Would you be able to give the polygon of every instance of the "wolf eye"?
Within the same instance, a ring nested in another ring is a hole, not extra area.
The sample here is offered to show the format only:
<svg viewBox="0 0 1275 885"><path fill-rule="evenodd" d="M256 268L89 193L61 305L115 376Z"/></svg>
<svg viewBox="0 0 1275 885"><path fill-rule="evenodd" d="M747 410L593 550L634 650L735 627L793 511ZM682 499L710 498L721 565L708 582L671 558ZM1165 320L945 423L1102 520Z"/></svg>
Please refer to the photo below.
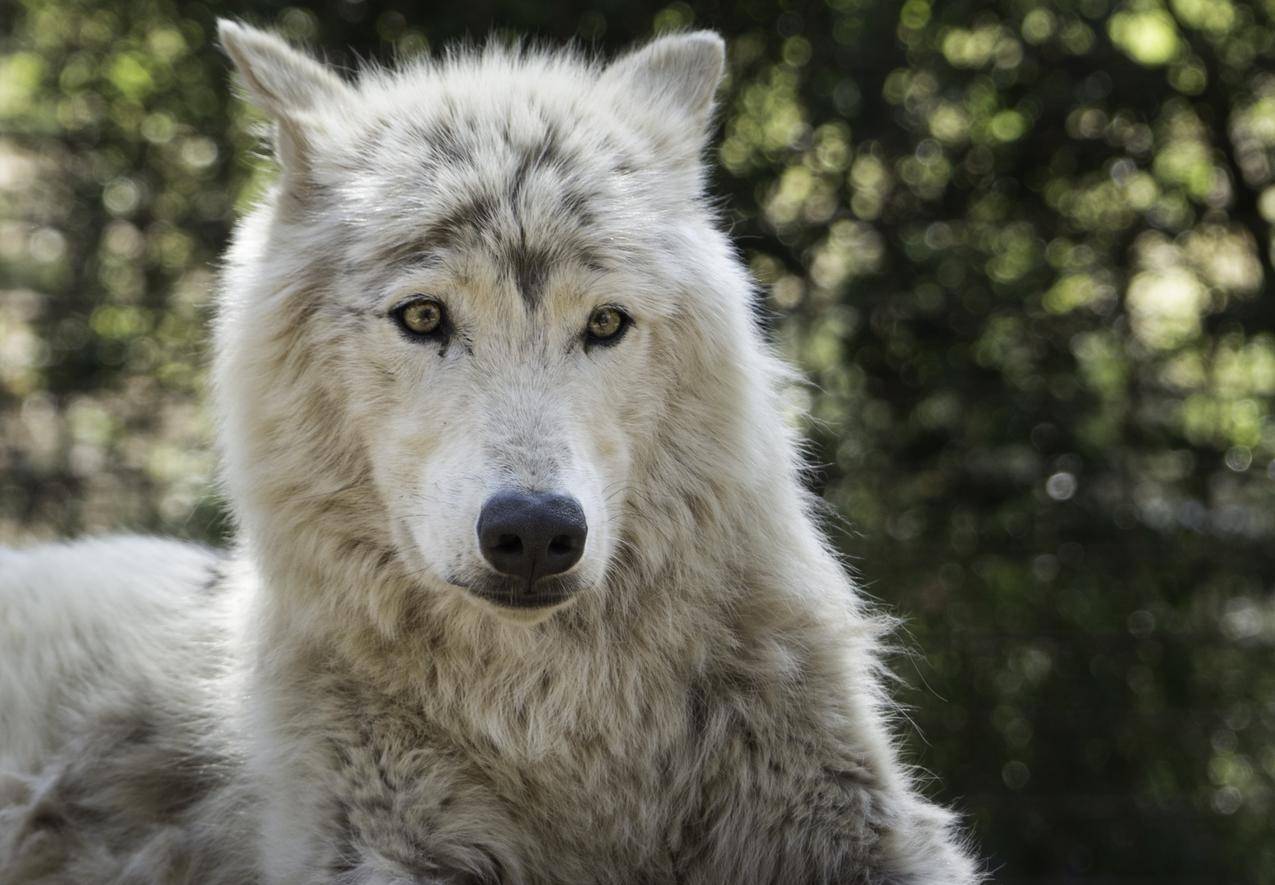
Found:
<svg viewBox="0 0 1275 885"><path fill-rule="evenodd" d="M631 324L631 318L624 312L615 306L604 306L595 310L589 320L586 332L586 344L608 346L617 343Z"/></svg>
<svg viewBox="0 0 1275 885"><path fill-rule="evenodd" d="M408 334L415 337L430 337L438 335L444 329L445 313L443 305L437 300L423 296L416 296L393 310L392 314L399 326Z"/></svg>

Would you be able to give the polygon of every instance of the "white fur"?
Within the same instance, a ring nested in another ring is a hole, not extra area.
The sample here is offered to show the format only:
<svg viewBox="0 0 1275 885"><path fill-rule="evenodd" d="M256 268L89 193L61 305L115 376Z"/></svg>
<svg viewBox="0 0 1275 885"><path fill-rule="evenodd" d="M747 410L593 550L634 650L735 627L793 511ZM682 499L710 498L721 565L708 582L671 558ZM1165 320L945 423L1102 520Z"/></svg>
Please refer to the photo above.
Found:
<svg viewBox="0 0 1275 885"><path fill-rule="evenodd" d="M211 551L190 545L148 538L120 538L38 548L23 554L0 550L0 566L5 594L0 612L0 647L5 650L0 682L0 769L30 770L65 738L69 719L83 717L113 686L121 671L131 679L162 680L172 638L182 639L188 633L188 595L207 578L217 559Z"/></svg>
<svg viewBox="0 0 1275 885"><path fill-rule="evenodd" d="M226 489L241 527L241 550L210 584L207 552L132 539L0 557L0 636L21 636L0 679L0 726L15 787L0 820L0 869L116 867L158 880L303 882L779 882L972 883L979 878L946 813L920 799L891 745L876 646L885 624L865 610L810 514L796 444L781 418L780 387L791 374L763 344L750 313L751 284L705 202L701 156L724 57L720 38L706 32L664 38L605 67L569 54L492 47L346 81L267 34L223 22L221 37L250 94L275 120L281 184L237 229L221 288L214 375ZM558 608L513 612L479 599L471 589L492 580L473 527L486 497L508 487L557 492L578 498L590 528L582 559L565 577L578 592ZM415 292L442 300L455 329L446 341L408 340L390 313ZM177 808L127 778L173 756L203 767L179 787L199 793ZM585 346L583 332L592 310L618 305L635 321L615 347ZM132 711L123 737L91 744L102 764L88 772L68 755L96 734L111 704Z"/></svg>

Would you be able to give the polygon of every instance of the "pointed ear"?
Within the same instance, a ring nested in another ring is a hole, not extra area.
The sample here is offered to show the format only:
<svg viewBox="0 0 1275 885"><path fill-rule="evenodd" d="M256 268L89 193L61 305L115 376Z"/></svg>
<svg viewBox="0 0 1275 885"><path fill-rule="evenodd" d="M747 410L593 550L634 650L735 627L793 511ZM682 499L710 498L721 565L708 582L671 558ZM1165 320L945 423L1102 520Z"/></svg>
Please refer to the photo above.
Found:
<svg viewBox="0 0 1275 885"><path fill-rule="evenodd" d="M707 125L712 110L713 100L723 75L725 62L724 41L717 33L705 30L660 37L642 48L622 57L607 68L604 77L644 93L651 99L681 111L702 127Z"/></svg>
<svg viewBox="0 0 1275 885"><path fill-rule="evenodd" d="M352 100L353 90L329 68L306 55L272 34L222 18L218 22L219 41L240 74L250 99L273 119L276 129L275 145L276 155L287 177L300 180L308 172L317 113Z"/></svg>

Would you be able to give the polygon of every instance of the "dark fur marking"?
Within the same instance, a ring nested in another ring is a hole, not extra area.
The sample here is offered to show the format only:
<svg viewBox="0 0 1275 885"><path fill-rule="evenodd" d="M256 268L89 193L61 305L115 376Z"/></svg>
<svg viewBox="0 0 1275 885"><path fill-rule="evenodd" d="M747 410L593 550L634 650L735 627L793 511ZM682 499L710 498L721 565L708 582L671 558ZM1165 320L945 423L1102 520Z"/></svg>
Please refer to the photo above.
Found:
<svg viewBox="0 0 1275 885"><path fill-rule="evenodd" d="M555 124L545 120L545 133L539 141L522 146L519 150L518 162L513 172L509 196L517 214L517 203L528 178L533 172L546 167L562 167L568 158L563 151L562 134Z"/></svg>
<svg viewBox="0 0 1275 885"><path fill-rule="evenodd" d="M689 736L697 742L701 739L706 730L708 722L708 708L706 691L702 685L695 683L689 688L687 696L687 719Z"/></svg>
<svg viewBox="0 0 1275 885"><path fill-rule="evenodd" d="M97 816L112 826L176 819L226 785L234 765L228 757L205 745L197 734L200 725L174 719L149 699L143 696L133 699L134 709L117 711L101 716L92 741L80 747L76 758L59 779L59 794L65 798L67 810L81 824Z"/></svg>
<svg viewBox="0 0 1275 885"><path fill-rule="evenodd" d="M577 255L582 266L588 270L597 273L604 273L610 270L610 266L601 256L589 249L582 248Z"/></svg>
<svg viewBox="0 0 1275 885"><path fill-rule="evenodd" d="M529 308L534 308L539 302L547 273L546 265L549 257L543 250L530 248L527 243L527 232L519 203L528 179L532 172L548 164L557 154L550 135L546 132L546 138L537 145L522 148L510 185L509 204L518 228L518 243L507 250L504 261L511 268L513 281L519 293Z"/></svg>
<svg viewBox="0 0 1275 885"><path fill-rule="evenodd" d="M544 165L543 160L548 156L549 148L546 142L538 145L525 147L521 150L510 184L509 199L516 217L520 214L518 204L530 174Z"/></svg>
<svg viewBox="0 0 1275 885"><path fill-rule="evenodd" d="M544 147L541 164L560 168L571 164L576 158L570 154L566 149L564 134L557 121L549 120L546 124Z"/></svg>
<svg viewBox="0 0 1275 885"><path fill-rule="evenodd" d="M35 807L26 822L23 831L27 834L42 830L52 832L58 832L63 830L71 823L61 811L52 807L48 804L43 802Z"/></svg>
<svg viewBox="0 0 1275 885"><path fill-rule="evenodd" d="M423 236L407 242L395 244L387 248L377 250L374 254L373 261L377 267L399 267L412 266L423 269L436 267L442 263L442 257L438 251L449 246L450 242L427 238Z"/></svg>
<svg viewBox="0 0 1275 885"><path fill-rule="evenodd" d="M457 205L435 220L431 222L420 238L421 244L429 244L434 248L453 246L467 234L472 235L479 234L495 225L497 209L494 199L486 195L479 194Z"/></svg>
<svg viewBox="0 0 1275 885"><path fill-rule="evenodd" d="M435 156L441 160L455 164L465 161L468 157L467 146L460 131L451 119L444 117L435 121L423 134L426 141L431 147Z"/></svg>
<svg viewBox="0 0 1275 885"><path fill-rule="evenodd" d="M505 258L505 262L511 269L514 283L526 304L533 308L539 303L548 273L548 266L551 256L543 250L527 247L524 234L523 241L509 251Z"/></svg>
<svg viewBox="0 0 1275 885"><path fill-rule="evenodd" d="M539 116L543 132L535 142L509 145L514 160L505 194L479 193L462 199L431 221L417 237L378 252L374 258L381 266L436 264L442 261L439 253L475 239L485 239L496 248L512 282L529 309L541 302L552 259L572 257L588 270L605 273L610 263L578 233L596 221L593 205L599 195L579 182L564 183L559 210L553 214L566 223L550 222L555 230L534 232L554 239L552 247L531 243L523 204L527 186L540 169L564 169L572 159L564 128L539 108L532 108ZM432 165L472 160L472 136L459 107L444 105L442 112L431 122L414 126L410 135L430 145ZM514 230L498 231L503 202L514 223ZM501 127L502 138L513 139L512 129L506 121ZM498 237L506 242L503 248L493 243ZM570 232L571 221L578 231Z"/></svg>
<svg viewBox="0 0 1275 885"><path fill-rule="evenodd" d="M477 229L491 226L495 223L496 213L496 203L488 194L478 194L455 207L442 218L434 223L430 228L458 230L465 229Z"/></svg>
<svg viewBox="0 0 1275 885"><path fill-rule="evenodd" d="M581 227L589 227L594 221L594 215L590 207L593 195L578 189L570 189L564 196L562 202L562 211L573 216Z"/></svg>
<svg viewBox="0 0 1275 885"><path fill-rule="evenodd" d="M430 223L421 234L410 241L398 244L377 253L376 261L383 265L401 265L412 264L424 267L434 267L442 262L441 252L457 245L466 234L478 234L495 224L497 212L495 200L487 194L478 194L458 204Z"/></svg>
<svg viewBox="0 0 1275 885"><path fill-rule="evenodd" d="M209 573L207 577L200 585L198 589L198 595L205 597L210 597L215 596L220 589L225 577L222 562L217 562L209 569Z"/></svg>

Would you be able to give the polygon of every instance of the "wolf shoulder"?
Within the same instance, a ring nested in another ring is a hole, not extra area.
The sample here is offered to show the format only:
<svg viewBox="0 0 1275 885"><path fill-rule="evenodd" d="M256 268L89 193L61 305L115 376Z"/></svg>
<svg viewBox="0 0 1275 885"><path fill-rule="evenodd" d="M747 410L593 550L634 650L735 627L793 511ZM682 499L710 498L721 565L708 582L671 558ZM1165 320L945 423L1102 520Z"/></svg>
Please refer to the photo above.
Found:
<svg viewBox="0 0 1275 885"><path fill-rule="evenodd" d="M196 665L191 652L203 642L204 600L222 579L223 556L198 544L136 536L120 536L34 546L23 549L0 548L0 755L10 767L24 768L34 764L51 749L63 719L97 704L124 687L148 685Z"/></svg>

